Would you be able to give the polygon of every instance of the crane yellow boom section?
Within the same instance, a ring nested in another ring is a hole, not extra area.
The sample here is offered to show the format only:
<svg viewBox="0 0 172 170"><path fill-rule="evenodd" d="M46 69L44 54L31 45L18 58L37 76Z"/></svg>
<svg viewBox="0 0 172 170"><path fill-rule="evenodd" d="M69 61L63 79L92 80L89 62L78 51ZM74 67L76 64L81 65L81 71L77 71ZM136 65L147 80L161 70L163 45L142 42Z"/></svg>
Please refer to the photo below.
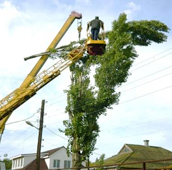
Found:
<svg viewBox="0 0 172 170"><path fill-rule="evenodd" d="M48 58L48 55L43 55L39 60L31 71L29 75L27 76L23 82L20 87L15 90L3 99L0 102L0 139L5 127L5 124L8 119L14 110L17 108L29 99L36 94L36 92L40 89L59 75L65 69L74 63L82 57L84 52L86 48L87 47L83 46L80 47L73 50L64 58L62 58L50 68L38 74L39 71L42 67ZM77 12L72 12L71 14L61 29L47 49L47 53L50 49L57 47L56 46L62 38L70 26L76 18L82 18L81 14L75 13Z"/></svg>
<svg viewBox="0 0 172 170"><path fill-rule="evenodd" d="M58 33L54 39L48 47L46 51L50 51L51 49L55 48L60 41L71 25L76 18L79 19L83 16L82 15L74 11L70 14L70 16L69 17L64 24L61 29ZM28 75L23 82L20 87L25 87L29 86L29 85L32 81L32 80L37 74L44 64L48 58L48 55L43 55L39 60L31 71Z"/></svg>

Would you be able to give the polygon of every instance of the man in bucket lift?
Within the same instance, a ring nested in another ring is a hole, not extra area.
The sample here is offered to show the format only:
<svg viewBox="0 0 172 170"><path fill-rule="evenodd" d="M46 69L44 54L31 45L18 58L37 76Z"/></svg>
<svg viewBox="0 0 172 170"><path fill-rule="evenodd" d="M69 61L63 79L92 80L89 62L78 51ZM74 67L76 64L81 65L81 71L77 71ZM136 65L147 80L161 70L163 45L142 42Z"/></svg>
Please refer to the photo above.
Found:
<svg viewBox="0 0 172 170"><path fill-rule="evenodd" d="M87 25L87 33L89 29L90 26L91 28L91 37L93 40L97 40L98 38L99 32L101 27L104 32L104 24L101 20L100 21L98 16L96 16L94 20L90 21Z"/></svg>

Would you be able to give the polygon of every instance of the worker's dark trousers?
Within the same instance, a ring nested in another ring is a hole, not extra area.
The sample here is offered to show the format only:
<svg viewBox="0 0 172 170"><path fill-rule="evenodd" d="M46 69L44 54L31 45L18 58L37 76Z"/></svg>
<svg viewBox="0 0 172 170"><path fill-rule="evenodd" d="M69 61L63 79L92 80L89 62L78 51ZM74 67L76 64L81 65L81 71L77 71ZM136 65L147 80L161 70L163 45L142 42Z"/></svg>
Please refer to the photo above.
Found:
<svg viewBox="0 0 172 170"><path fill-rule="evenodd" d="M99 29L93 29L91 30L92 34L92 38L93 40L97 40L98 39Z"/></svg>

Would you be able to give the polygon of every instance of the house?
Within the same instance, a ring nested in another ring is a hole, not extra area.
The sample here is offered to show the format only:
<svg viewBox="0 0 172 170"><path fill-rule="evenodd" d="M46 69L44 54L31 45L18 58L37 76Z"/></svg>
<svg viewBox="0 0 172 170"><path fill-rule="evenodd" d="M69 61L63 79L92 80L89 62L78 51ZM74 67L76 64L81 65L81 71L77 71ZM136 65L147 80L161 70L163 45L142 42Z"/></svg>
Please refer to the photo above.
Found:
<svg viewBox="0 0 172 170"><path fill-rule="evenodd" d="M131 170L132 169L142 169L143 167L143 162L147 163L144 166L144 168L147 169L163 169L163 167L167 167L171 165L172 165L172 152L168 150L161 147L151 146L150 147L149 142L148 140L144 140L145 144L143 145L125 144L118 153L118 154L111 157L105 160L104 163L106 165L110 165L115 164L117 165L116 168L119 169ZM138 164L132 164L130 163L135 163L138 162ZM166 160L165 159L169 161L163 161L161 160ZM124 164L122 165L118 165L119 164Z"/></svg>
<svg viewBox="0 0 172 170"><path fill-rule="evenodd" d="M58 148L57 148L43 152L41 154L40 166L42 167L41 170L55 169L62 168L71 168L72 166L72 155L71 155L68 157L66 150L67 149L63 146ZM12 170L20 169L21 170L29 170L34 169L34 168L36 165L36 155L35 153L33 154L23 154L16 156L15 156L11 158L12 162ZM85 163L82 164L85 166Z"/></svg>
<svg viewBox="0 0 172 170"><path fill-rule="evenodd" d="M1 161L0 162L0 170L6 170L5 163Z"/></svg>

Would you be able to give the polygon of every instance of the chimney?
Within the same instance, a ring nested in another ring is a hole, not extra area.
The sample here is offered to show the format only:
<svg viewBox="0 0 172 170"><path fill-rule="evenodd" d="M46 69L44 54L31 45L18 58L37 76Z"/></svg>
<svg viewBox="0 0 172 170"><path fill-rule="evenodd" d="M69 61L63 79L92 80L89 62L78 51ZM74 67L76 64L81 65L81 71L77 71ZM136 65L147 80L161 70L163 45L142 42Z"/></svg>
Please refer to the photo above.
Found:
<svg viewBox="0 0 172 170"><path fill-rule="evenodd" d="M144 144L147 148L149 145L149 140L144 140Z"/></svg>

